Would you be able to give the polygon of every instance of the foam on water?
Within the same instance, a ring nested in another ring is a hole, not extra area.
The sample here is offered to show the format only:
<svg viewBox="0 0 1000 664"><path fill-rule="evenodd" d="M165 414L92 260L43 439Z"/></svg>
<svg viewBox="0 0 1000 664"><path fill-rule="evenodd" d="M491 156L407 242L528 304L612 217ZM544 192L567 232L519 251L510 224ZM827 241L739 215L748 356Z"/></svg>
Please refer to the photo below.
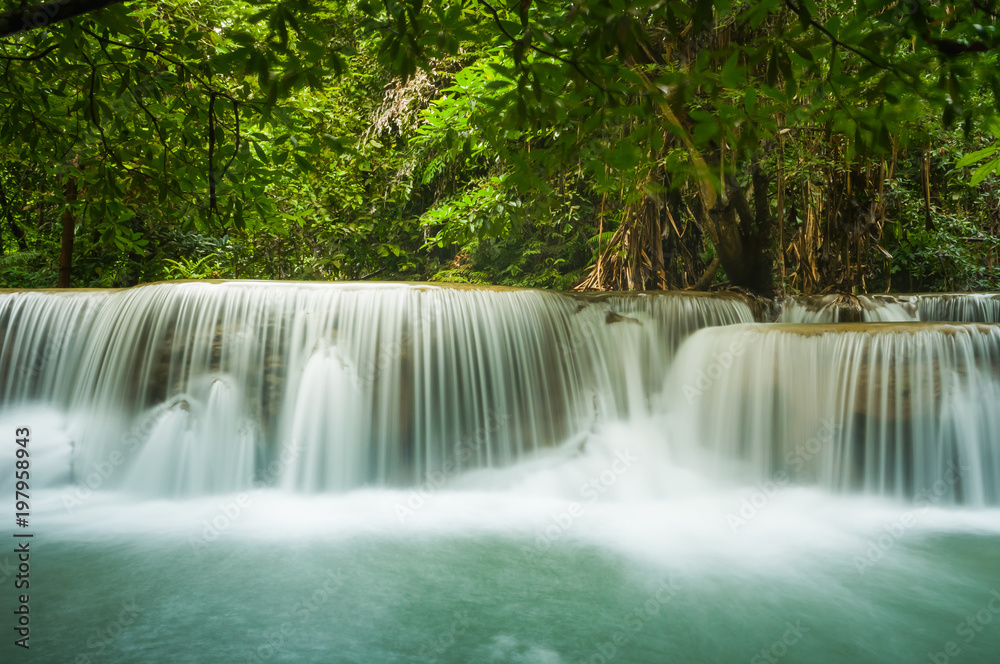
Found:
<svg viewBox="0 0 1000 664"><path fill-rule="evenodd" d="M638 426L615 425L596 430L557 449L543 452L499 472L471 471L409 489L373 488L313 496L268 488L184 500L134 499L132 495L72 487L42 492L35 501L36 523L51 538L75 541L146 538L187 541L195 552L220 540L228 543L282 541L344 542L360 537L394 540L497 536L520 542L526 558L542 556L552 547L585 546L607 549L650 566L700 568L720 565L759 573L780 567L779 561L808 555L825 560L863 555L872 540L889 534L890 544L945 533L1000 535L1000 510L949 509L944 502L929 500L916 504L862 496L837 496L815 487L760 482L752 484L724 483L675 464L669 451L650 433L669 423L653 419Z"/></svg>
<svg viewBox="0 0 1000 664"><path fill-rule="evenodd" d="M667 296L573 298L539 292L454 290L406 286L187 284L95 295L0 294L0 432L31 426L33 648L43 661L173 662L272 661L618 663L799 661L820 664L938 661L961 620L987 612L1000 579L993 553L1000 542L998 423L1000 344L995 328L977 325L755 326L743 301ZM1000 647L1000 631L987 628L960 642L962 662L992 664ZM0 460L0 491L11 489L12 455ZM0 506L1 536L11 535L11 500ZM139 618L122 627L122 606L135 606ZM948 481L949 462L957 464L961 482ZM14 567L0 553L0 575Z"/></svg>
<svg viewBox="0 0 1000 664"><path fill-rule="evenodd" d="M749 307L741 298L672 294L583 298L535 290L476 290L400 284L286 284L233 282L163 284L105 293L0 292L0 405L10 410L41 403L59 413L74 444L74 473L82 478L118 455L128 470L107 479L103 486L178 497L250 487L256 477L306 492L346 489L372 483L409 486L449 463L463 469L505 466L536 450L555 445L599 419L607 421L647 414L647 395L658 386L683 338L702 327L754 320ZM289 451L296 460L283 465L282 477L271 477L268 468Z"/></svg>

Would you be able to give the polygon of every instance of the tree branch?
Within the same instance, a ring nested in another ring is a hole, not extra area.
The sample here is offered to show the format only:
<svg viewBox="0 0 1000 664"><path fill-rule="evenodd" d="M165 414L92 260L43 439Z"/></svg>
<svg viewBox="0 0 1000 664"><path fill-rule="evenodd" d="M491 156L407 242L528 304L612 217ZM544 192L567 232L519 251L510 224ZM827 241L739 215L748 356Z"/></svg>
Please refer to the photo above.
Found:
<svg viewBox="0 0 1000 664"><path fill-rule="evenodd" d="M823 25L814 19L809 12L802 7L797 6L792 0L785 0L785 4L793 11L816 29L825 35L830 39L832 45L841 47L857 55L876 67L885 70L891 71L893 68L882 62L879 62L870 55L854 47L839 40Z"/></svg>
<svg viewBox="0 0 1000 664"><path fill-rule="evenodd" d="M716 275L721 264L720 254L716 253L712 260L696 283L689 287L690 290L701 291L705 290L710 286Z"/></svg>
<svg viewBox="0 0 1000 664"><path fill-rule="evenodd" d="M220 180L224 178L238 155L240 148L241 137L240 132L240 119L239 115L240 111L238 103L235 99L230 99L232 104L235 118L235 127L234 131L235 143L234 152L223 168L220 176Z"/></svg>
<svg viewBox="0 0 1000 664"><path fill-rule="evenodd" d="M39 60L57 48L59 44L55 44L42 51L37 52L33 55L29 56L13 56L4 54L0 54L0 59L5 60L27 62Z"/></svg>
<svg viewBox="0 0 1000 664"><path fill-rule="evenodd" d="M525 43L531 49L544 56L549 57L572 67L585 79L606 94L607 92L606 88L589 76L582 68L576 60L562 57L555 53L548 51L537 46L529 39ZM501 20L497 11L494 7L484 0L480 0L480 4L484 6L492 15L495 24L511 43L515 43L519 40L506 29Z"/></svg>
<svg viewBox="0 0 1000 664"><path fill-rule="evenodd" d="M13 35L38 29L85 14L97 11L116 4L121 4L126 0L56 0L52 2L42 3L16 9L0 14L0 39Z"/></svg>
<svg viewBox="0 0 1000 664"><path fill-rule="evenodd" d="M740 234L748 237L753 229L756 221L742 188L734 176L730 175L726 177L728 186L728 192L729 198L732 202L739 218L742 228L748 232Z"/></svg>

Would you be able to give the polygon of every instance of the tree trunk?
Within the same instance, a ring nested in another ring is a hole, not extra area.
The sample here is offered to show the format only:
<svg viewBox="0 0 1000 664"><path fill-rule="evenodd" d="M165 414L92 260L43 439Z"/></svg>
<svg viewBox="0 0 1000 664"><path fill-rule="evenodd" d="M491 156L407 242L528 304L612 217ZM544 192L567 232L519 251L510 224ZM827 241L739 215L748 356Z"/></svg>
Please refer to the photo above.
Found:
<svg viewBox="0 0 1000 664"><path fill-rule="evenodd" d="M57 288L70 288L73 248L75 233L75 218L72 211L71 203L77 199L77 188L75 180L71 179L66 184L66 201L67 205L63 213L61 251Z"/></svg>
<svg viewBox="0 0 1000 664"><path fill-rule="evenodd" d="M751 208L742 189L732 176L725 179L725 196L718 196L713 200L704 194L696 212L714 245L720 262L731 284L765 297L773 296L775 292L771 235L775 219L770 213L768 198L768 179L755 161L751 168L754 196L754 209Z"/></svg>

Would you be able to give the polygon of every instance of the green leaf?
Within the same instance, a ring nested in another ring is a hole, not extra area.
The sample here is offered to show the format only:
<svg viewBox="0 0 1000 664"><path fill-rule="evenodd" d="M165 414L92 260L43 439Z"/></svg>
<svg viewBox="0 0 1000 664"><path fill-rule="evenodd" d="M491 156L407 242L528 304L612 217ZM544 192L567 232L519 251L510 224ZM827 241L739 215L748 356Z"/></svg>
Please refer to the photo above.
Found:
<svg viewBox="0 0 1000 664"><path fill-rule="evenodd" d="M267 155L258 143L254 142L252 145L255 152L257 156L264 164L268 163Z"/></svg>
<svg viewBox="0 0 1000 664"><path fill-rule="evenodd" d="M990 156L1000 150L1000 145L996 145L991 147L976 151L966 155L959 160L955 165L956 168L964 167Z"/></svg>
<svg viewBox="0 0 1000 664"><path fill-rule="evenodd" d="M1000 169L1000 156L980 166L973 174L970 183L973 186L980 184L986 177Z"/></svg>
<svg viewBox="0 0 1000 664"><path fill-rule="evenodd" d="M306 173L312 173L316 172L316 168L312 163L299 153L292 153L292 157L299 168Z"/></svg>
<svg viewBox="0 0 1000 664"><path fill-rule="evenodd" d="M723 67L721 75L723 84L727 87L732 88L740 87L745 81L743 70L739 65L739 52L737 51L730 56Z"/></svg>

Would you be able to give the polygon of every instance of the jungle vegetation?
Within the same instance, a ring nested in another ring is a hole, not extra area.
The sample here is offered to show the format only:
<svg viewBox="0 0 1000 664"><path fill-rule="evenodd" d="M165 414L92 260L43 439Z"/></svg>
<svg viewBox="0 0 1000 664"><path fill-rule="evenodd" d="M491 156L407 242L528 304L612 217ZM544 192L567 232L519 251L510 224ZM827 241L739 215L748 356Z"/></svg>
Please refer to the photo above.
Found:
<svg viewBox="0 0 1000 664"><path fill-rule="evenodd" d="M758 294L881 291L1000 290L1000 80L997 0L490 0L238 0L0 2L0 287L118 287L174 278L357 279L455 281L569 289L740 289Z"/></svg>

